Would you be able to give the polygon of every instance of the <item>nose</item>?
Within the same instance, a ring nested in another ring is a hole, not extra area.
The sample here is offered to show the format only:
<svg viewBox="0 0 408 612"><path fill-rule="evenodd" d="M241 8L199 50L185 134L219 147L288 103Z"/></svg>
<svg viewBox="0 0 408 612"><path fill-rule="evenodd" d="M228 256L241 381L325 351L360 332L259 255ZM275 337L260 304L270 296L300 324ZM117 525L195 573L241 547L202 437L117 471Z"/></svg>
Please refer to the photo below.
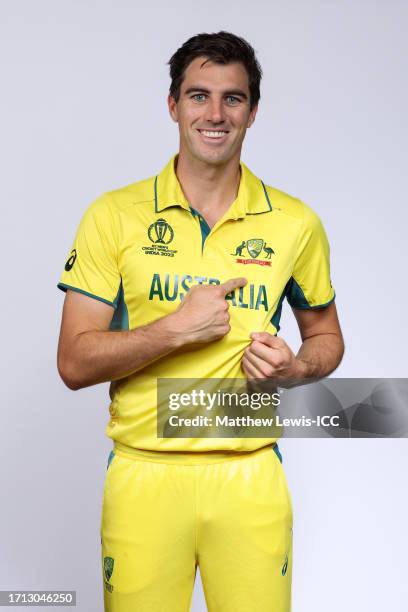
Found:
<svg viewBox="0 0 408 612"><path fill-rule="evenodd" d="M224 114L224 110L221 98L212 98L209 105L207 107L207 120L215 124L222 123L225 118Z"/></svg>

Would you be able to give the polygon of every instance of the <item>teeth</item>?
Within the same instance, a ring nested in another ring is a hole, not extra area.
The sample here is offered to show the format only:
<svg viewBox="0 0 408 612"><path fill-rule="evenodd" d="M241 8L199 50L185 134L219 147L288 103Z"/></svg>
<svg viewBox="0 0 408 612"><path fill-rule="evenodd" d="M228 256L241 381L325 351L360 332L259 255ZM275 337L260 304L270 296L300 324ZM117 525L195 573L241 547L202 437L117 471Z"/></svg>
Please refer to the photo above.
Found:
<svg viewBox="0 0 408 612"><path fill-rule="evenodd" d="M208 137L212 138L216 138L221 137L228 132L222 131L211 131L201 130L201 133Z"/></svg>

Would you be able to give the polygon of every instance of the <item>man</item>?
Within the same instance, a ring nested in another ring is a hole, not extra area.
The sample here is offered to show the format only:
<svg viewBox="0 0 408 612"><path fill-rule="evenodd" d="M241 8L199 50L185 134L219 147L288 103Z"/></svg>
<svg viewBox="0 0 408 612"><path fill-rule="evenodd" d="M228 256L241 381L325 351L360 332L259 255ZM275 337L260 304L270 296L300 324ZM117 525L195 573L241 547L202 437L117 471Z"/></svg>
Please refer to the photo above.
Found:
<svg viewBox="0 0 408 612"><path fill-rule="evenodd" d="M245 134L256 118L261 71L251 45L231 33L201 34L188 40L170 59L171 88L168 103L171 118L179 124L180 150L159 175L103 195L90 206L83 217L58 287L66 291L58 354L59 375L72 390L111 380L108 435L114 442L105 483L101 528L105 610L111 612L161 611L182 612L189 609L196 569L199 564L208 609L212 612L289 612L290 606L292 559L292 506L275 438L158 437L157 432L157 379L237 378L278 380L325 376L337 368L344 348L329 274L329 250L325 234L317 215L302 202L261 182L239 159ZM282 338L277 337L282 301L286 296L292 307L304 342L296 356Z"/></svg>

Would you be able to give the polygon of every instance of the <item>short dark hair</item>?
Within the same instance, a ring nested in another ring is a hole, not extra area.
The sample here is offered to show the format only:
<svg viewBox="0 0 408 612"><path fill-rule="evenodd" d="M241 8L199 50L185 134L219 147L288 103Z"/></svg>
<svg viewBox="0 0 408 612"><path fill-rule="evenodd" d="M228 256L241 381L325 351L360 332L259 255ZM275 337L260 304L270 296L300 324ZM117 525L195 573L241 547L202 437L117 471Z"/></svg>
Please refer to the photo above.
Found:
<svg viewBox="0 0 408 612"><path fill-rule="evenodd" d="M221 31L217 33L201 33L190 38L173 54L169 61L171 82L170 87L170 94L177 102L180 95L180 89L186 68L197 57L204 56L213 62L220 64L228 64L234 62L239 62L243 64L248 74L250 97L250 110L256 105L260 98L260 83L262 75L262 69L256 57L253 47L241 37L225 31Z"/></svg>

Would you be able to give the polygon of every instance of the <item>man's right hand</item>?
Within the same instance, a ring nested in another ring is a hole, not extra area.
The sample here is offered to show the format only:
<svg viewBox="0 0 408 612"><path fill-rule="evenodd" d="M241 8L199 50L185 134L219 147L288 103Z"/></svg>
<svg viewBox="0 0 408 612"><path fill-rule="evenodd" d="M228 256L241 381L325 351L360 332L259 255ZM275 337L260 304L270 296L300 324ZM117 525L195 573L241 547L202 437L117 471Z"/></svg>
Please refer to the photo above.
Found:
<svg viewBox="0 0 408 612"><path fill-rule="evenodd" d="M225 299L226 295L238 288L247 285L247 278L233 278L219 285L196 285L190 288L180 305L172 316L173 320L177 329L183 336L183 344L200 343L205 343L220 339L230 331L229 302Z"/></svg>

